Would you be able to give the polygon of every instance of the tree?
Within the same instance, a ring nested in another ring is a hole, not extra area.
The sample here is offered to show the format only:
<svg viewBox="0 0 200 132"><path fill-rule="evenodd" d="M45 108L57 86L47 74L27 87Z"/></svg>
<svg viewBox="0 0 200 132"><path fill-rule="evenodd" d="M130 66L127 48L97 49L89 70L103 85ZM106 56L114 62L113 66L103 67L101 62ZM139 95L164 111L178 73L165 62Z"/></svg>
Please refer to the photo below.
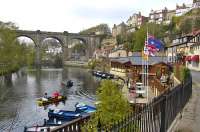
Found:
<svg viewBox="0 0 200 132"><path fill-rule="evenodd" d="M181 32L182 33L186 34L191 32L192 31L193 23L193 19L185 18L187 19L183 19L180 24L180 28L179 28Z"/></svg>
<svg viewBox="0 0 200 132"><path fill-rule="evenodd" d="M116 36L117 45L123 44L125 41L125 35L119 34Z"/></svg>
<svg viewBox="0 0 200 132"><path fill-rule="evenodd" d="M126 51L127 57L128 55L128 53L133 50L133 45L134 47L133 43L129 42L125 42L123 48L124 46L124 48Z"/></svg>
<svg viewBox="0 0 200 132"><path fill-rule="evenodd" d="M102 126L106 129L109 129L112 124L117 121L121 119L130 112L130 107L128 102L124 97L117 84L110 80L104 80L106 81L102 81L101 85L98 89L97 96L97 98L100 102L97 107L97 111L92 117L88 123L83 127L83 130L91 131L92 132L96 131L97 125L100 120L101 126Z"/></svg>
<svg viewBox="0 0 200 132"><path fill-rule="evenodd" d="M61 68L63 65L63 61L60 55L58 53L55 57L54 66L57 68Z"/></svg>
<svg viewBox="0 0 200 132"><path fill-rule="evenodd" d="M12 70L18 68L20 64L23 59L22 54L21 52L22 48L16 40L16 36L14 31L13 31L8 28L6 28L2 27L1 29L0 27L0 39L1 37L0 46L1 46L0 50L0 54L1 58L0 57L0 62L6 64L8 66L7 69L8 70Z"/></svg>
<svg viewBox="0 0 200 132"><path fill-rule="evenodd" d="M33 68L31 67L34 66L35 58L35 50L30 47L30 49L28 46L28 50L26 51L28 51L26 55L26 59L27 57L26 62L26 63L29 68Z"/></svg>
<svg viewBox="0 0 200 132"><path fill-rule="evenodd" d="M148 33L151 35L155 36L156 38L160 39L164 38L165 35L169 28L170 27L161 24L151 23L147 23L143 25L142 25L140 29L136 31L133 35L132 43L134 44L133 49L133 51L141 51L143 49L145 41L147 34L147 30L148 28Z"/></svg>
<svg viewBox="0 0 200 132"><path fill-rule="evenodd" d="M94 70L97 64L97 60L92 60L88 62L88 67L93 70Z"/></svg>
<svg viewBox="0 0 200 132"><path fill-rule="evenodd" d="M103 34L102 33L106 35L110 35L111 33L111 31L108 25L106 24L99 24L99 25L89 28L80 32L80 34L94 34L98 32L102 32L99 34Z"/></svg>
<svg viewBox="0 0 200 132"><path fill-rule="evenodd" d="M142 26L138 31L137 30L133 36L135 41L134 42L133 51L137 51L140 50L138 51L142 50L143 46L144 48L144 44L146 36L146 30L147 32L146 27L147 26Z"/></svg>
<svg viewBox="0 0 200 132"><path fill-rule="evenodd" d="M27 63L27 59L26 54L28 53L25 45L19 43L16 38L17 38L16 35L15 31L12 29L16 29L16 28L13 23L6 23L0 22L0 63L6 65L6 69L5 69L2 71L6 74L7 73L14 72L20 68L20 67L25 65Z"/></svg>
<svg viewBox="0 0 200 132"><path fill-rule="evenodd" d="M200 29L200 17L196 17L194 21L194 25L193 29Z"/></svg>
<svg viewBox="0 0 200 132"><path fill-rule="evenodd" d="M172 20L171 24L170 25L170 32L173 34L178 34L182 33L183 34L187 34L193 31L194 30L199 29L200 27L200 16L199 18L200 9L192 9L192 10L186 13L185 15L177 17L173 17Z"/></svg>

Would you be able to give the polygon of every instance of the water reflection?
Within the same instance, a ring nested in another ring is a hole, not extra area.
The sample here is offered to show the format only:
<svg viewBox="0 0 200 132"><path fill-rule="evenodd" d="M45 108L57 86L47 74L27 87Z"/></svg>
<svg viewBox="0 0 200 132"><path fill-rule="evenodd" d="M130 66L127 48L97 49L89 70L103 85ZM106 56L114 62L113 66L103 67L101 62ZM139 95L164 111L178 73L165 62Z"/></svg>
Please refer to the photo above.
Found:
<svg viewBox="0 0 200 132"><path fill-rule="evenodd" d="M7 84L0 83L0 131L5 131L11 129L15 132L22 132L24 125L31 125L41 123L43 122L44 118L47 118L47 112L49 108L53 109L56 108L70 110L74 110L74 104L77 102L84 102L92 106L95 98L96 87L98 86L98 82L96 82L90 73L86 69L74 68L67 68L65 69L49 69L37 71L29 71L25 74L13 74L11 83ZM36 104L36 98L42 97L46 91L50 95L56 90L60 91L62 94L67 96L66 102L52 105L47 107L38 107ZM68 79L72 80L75 84L70 88L61 88L61 81Z"/></svg>

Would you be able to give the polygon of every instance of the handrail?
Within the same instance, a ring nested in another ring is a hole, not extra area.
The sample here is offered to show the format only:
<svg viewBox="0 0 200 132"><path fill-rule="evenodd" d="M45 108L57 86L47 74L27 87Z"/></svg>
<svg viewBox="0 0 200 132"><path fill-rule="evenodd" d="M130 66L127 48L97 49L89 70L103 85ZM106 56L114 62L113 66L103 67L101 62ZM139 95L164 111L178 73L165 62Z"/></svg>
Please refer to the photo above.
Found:
<svg viewBox="0 0 200 132"><path fill-rule="evenodd" d="M79 131L85 122L89 120L91 115L86 115L88 116L84 116L71 121L66 123L51 130L51 132L59 132L63 130L68 130Z"/></svg>

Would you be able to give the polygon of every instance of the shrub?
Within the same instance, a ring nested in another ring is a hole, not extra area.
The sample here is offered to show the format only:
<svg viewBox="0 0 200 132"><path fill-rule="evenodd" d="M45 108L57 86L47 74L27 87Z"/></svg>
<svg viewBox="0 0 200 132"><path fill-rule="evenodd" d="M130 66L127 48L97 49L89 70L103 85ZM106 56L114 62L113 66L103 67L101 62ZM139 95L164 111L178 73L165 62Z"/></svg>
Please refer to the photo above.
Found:
<svg viewBox="0 0 200 132"><path fill-rule="evenodd" d="M181 71L180 76L181 81L185 81L186 79L190 77L190 71L187 67L183 66L181 66L181 70L179 71Z"/></svg>
<svg viewBox="0 0 200 132"><path fill-rule="evenodd" d="M190 78L190 70L186 67L182 65L175 65L174 69L174 73L175 77L181 81L185 81L189 76Z"/></svg>
<svg viewBox="0 0 200 132"><path fill-rule="evenodd" d="M111 127L113 123L121 119L130 112L130 107L128 101L125 99L116 83L115 83L110 80L104 80L106 81L102 81L101 85L98 90L97 95L97 99L101 102L97 107L97 111L91 118L87 124L81 129L84 131L93 132L97 131L97 125L100 123L102 127L106 130L107 130Z"/></svg>

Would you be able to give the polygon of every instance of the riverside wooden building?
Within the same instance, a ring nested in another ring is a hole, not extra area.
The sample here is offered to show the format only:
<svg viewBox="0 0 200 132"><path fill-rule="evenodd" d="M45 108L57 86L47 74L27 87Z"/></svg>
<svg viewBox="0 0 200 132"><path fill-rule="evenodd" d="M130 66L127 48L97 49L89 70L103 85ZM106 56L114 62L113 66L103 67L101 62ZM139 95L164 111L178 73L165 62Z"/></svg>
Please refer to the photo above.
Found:
<svg viewBox="0 0 200 132"><path fill-rule="evenodd" d="M128 78L132 81L130 81L131 85L133 85L137 82L142 82L142 65L143 65L142 61L142 57L138 55L139 56L135 56L123 58L112 58L111 61L111 69L110 73L126 78ZM171 83L169 79L166 81L169 81L164 84L160 82L162 81L160 81L162 75L164 75L169 78L171 74L172 69L170 65L167 64L167 57L160 56L156 56L152 57L149 57L149 65L148 63L149 69L149 74L148 72L149 78L149 84L152 89L152 91L156 97L158 95L161 93L166 90Z"/></svg>

